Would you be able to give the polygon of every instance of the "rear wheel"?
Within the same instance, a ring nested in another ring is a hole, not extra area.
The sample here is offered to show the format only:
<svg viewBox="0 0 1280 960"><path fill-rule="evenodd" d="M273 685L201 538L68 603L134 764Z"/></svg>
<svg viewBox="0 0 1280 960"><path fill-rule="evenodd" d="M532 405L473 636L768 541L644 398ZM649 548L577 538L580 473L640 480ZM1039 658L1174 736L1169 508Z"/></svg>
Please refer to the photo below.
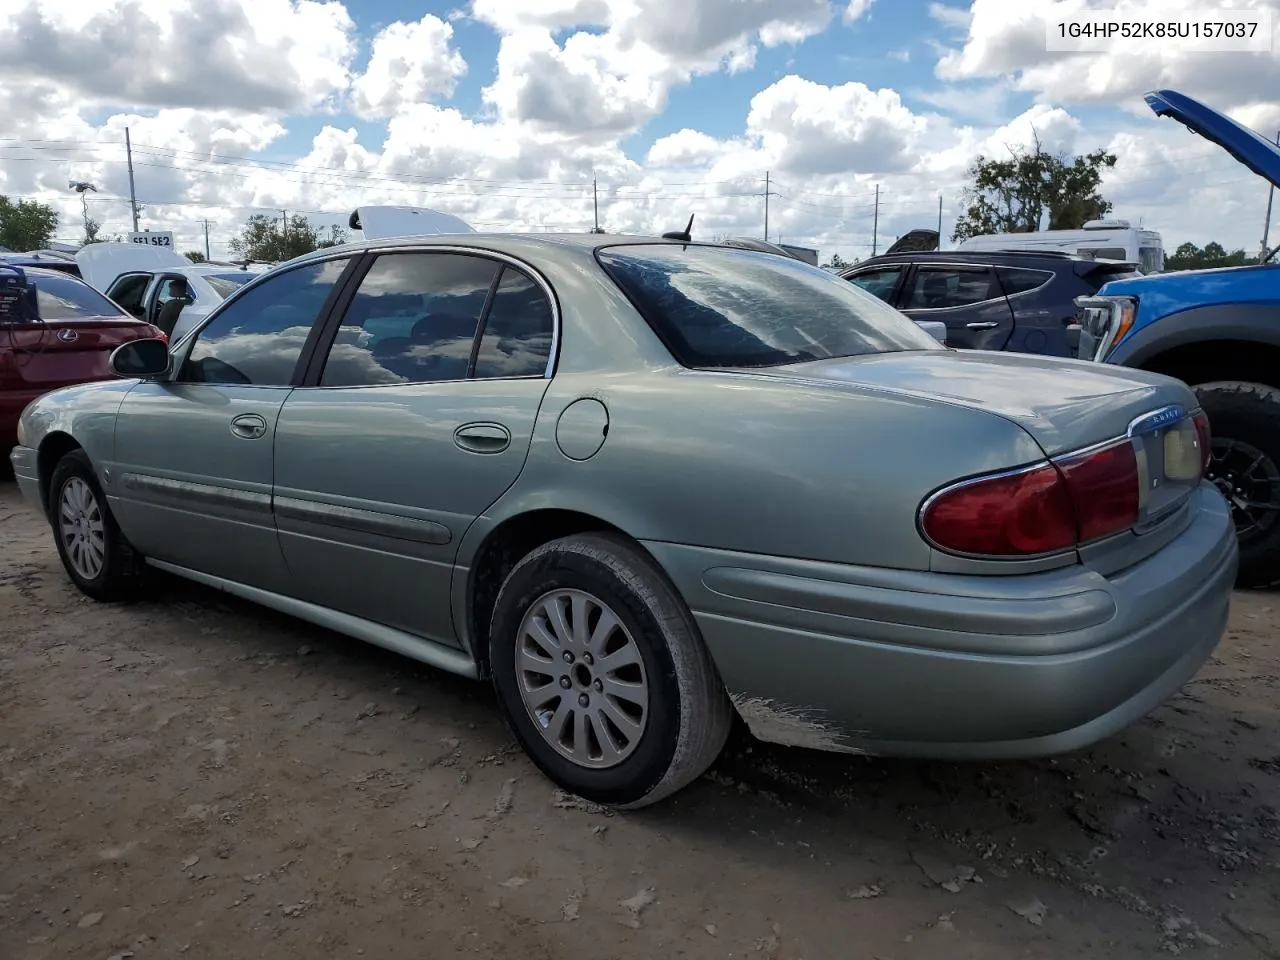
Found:
<svg viewBox="0 0 1280 960"><path fill-rule="evenodd" d="M491 627L490 658L494 684L507 721L527 753L549 778L567 790L601 804L635 808L657 802L699 777L719 755L730 730L732 709L696 627L683 602L650 558L625 538L592 533L564 538L539 547L521 560L506 579L496 603Z"/></svg>
<svg viewBox="0 0 1280 960"><path fill-rule="evenodd" d="M89 458L82 450L76 449L65 454L58 462L52 474L49 489L49 518L60 558L69 577L83 593L96 600L107 602L129 599L136 595L140 576L140 559L120 530L108 505Z"/></svg>
<svg viewBox="0 0 1280 960"><path fill-rule="evenodd" d="M1265 587L1280 582L1280 390L1257 383L1226 381L1198 385L1194 388L1208 416L1212 435L1211 460L1207 476L1219 489L1231 505L1240 548L1239 587Z"/></svg>

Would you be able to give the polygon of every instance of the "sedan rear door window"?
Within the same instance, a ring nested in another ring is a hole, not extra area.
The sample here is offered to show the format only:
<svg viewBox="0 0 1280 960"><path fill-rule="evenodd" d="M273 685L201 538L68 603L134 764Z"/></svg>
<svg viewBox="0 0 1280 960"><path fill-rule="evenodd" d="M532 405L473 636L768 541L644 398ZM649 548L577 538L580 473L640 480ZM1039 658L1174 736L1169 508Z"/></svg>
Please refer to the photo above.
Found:
<svg viewBox="0 0 1280 960"><path fill-rule="evenodd" d="M734 248L666 243L607 246L597 250L597 259L678 361L688 367L757 367L888 352L944 349L941 344L900 313L857 286L826 271L789 258Z"/></svg>
<svg viewBox="0 0 1280 960"><path fill-rule="evenodd" d="M917 269L903 303L903 310L944 309L971 305L1001 296L999 288L993 288L994 275L988 267L944 267L922 266Z"/></svg>
<svg viewBox="0 0 1280 960"><path fill-rule="evenodd" d="M323 370L320 387L339 387L436 382L467 379L479 324L501 265L492 259L461 254L416 252L383 254L370 266L345 314Z"/></svg>

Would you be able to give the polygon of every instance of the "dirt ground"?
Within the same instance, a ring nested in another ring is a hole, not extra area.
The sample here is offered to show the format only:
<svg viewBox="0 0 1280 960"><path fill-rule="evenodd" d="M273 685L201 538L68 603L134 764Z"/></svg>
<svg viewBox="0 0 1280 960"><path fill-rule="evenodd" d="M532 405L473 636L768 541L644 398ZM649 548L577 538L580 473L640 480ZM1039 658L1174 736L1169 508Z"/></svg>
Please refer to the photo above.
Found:
<svg viewBox="0 0 1280 960"><path fill-rule="evenodd" d="M739 735L713 773L668 803L641 813L610 815L558 794L523 758L496 715L491 690L198 587L165 579L154 600L130 606L101 606L81 598L62 573L46 526L22 504L12 481L0 481L0 959L139 958L547 958L748 958L868 960L1130 957L1280 957L1280 831L1279 594L1238 594L1229 635L1202 674L1148 720L1091 752L1051 762L961 765L847 758L765 747Z"/></svg>

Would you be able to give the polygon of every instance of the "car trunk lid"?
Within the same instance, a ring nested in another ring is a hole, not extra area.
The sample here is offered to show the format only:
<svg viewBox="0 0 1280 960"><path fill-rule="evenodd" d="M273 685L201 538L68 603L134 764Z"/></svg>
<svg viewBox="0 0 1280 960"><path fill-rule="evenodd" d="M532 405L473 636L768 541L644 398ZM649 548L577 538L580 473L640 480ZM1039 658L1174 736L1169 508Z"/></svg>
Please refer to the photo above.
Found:
<svg viewBox="0 0 1280 960"><path fill-rule="evenodd" d="M111 377L109 356L116 347L129 341L158 335L158 331L149 324L122 317L99 317L0 325L0 354L6 359L5 386L12 389L49 388Z"/></svg>
<svg viewBox="0 0 1280 960"><path fill-rule="evenodd" d="M924 351L883 354L800 363L741 372L858 391L868 390L936 400L990 413L1016 423L1037 442L1048 458L1059 458L1127 437L1133 442L1139 465L1140 499L1144 507L1135 528L1146 533L1171 516L1200 483L1195 426L1189 415L1198 407L1194 394L1186 386L1170 378L1142 371L1045 357L973 351Z"/></svg>

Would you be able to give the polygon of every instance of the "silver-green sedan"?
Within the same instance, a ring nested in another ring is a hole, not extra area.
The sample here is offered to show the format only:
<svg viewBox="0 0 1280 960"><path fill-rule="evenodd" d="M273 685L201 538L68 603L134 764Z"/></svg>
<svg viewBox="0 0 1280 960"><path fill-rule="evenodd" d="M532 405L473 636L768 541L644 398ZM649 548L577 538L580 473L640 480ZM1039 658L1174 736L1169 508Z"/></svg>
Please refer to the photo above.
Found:
<svg viewBox="0 0 1280 960"><path fill-rule="evenodd" d="M948 350L873 296L813 266L765 253L708 244L626 237L473 234L370 241L309 254L251 281L178 342L140 341L114 353L115 381L56 390L26 408L12 462L25 496L48 517L68 576L90 597L108 601L135 595L149 567L172 572L466 676L491 679L515 735L542 770L561 786L600 803L641 807L686 786L718 757L736 713L760 739L810 748L943 758L1021 758L1078 749L1130 725L1174 693L1207 659L1223 632L1237 559L1229 508L1202 476L1209 427L1186 385L1151 373L1048 358Z"/></svg>

